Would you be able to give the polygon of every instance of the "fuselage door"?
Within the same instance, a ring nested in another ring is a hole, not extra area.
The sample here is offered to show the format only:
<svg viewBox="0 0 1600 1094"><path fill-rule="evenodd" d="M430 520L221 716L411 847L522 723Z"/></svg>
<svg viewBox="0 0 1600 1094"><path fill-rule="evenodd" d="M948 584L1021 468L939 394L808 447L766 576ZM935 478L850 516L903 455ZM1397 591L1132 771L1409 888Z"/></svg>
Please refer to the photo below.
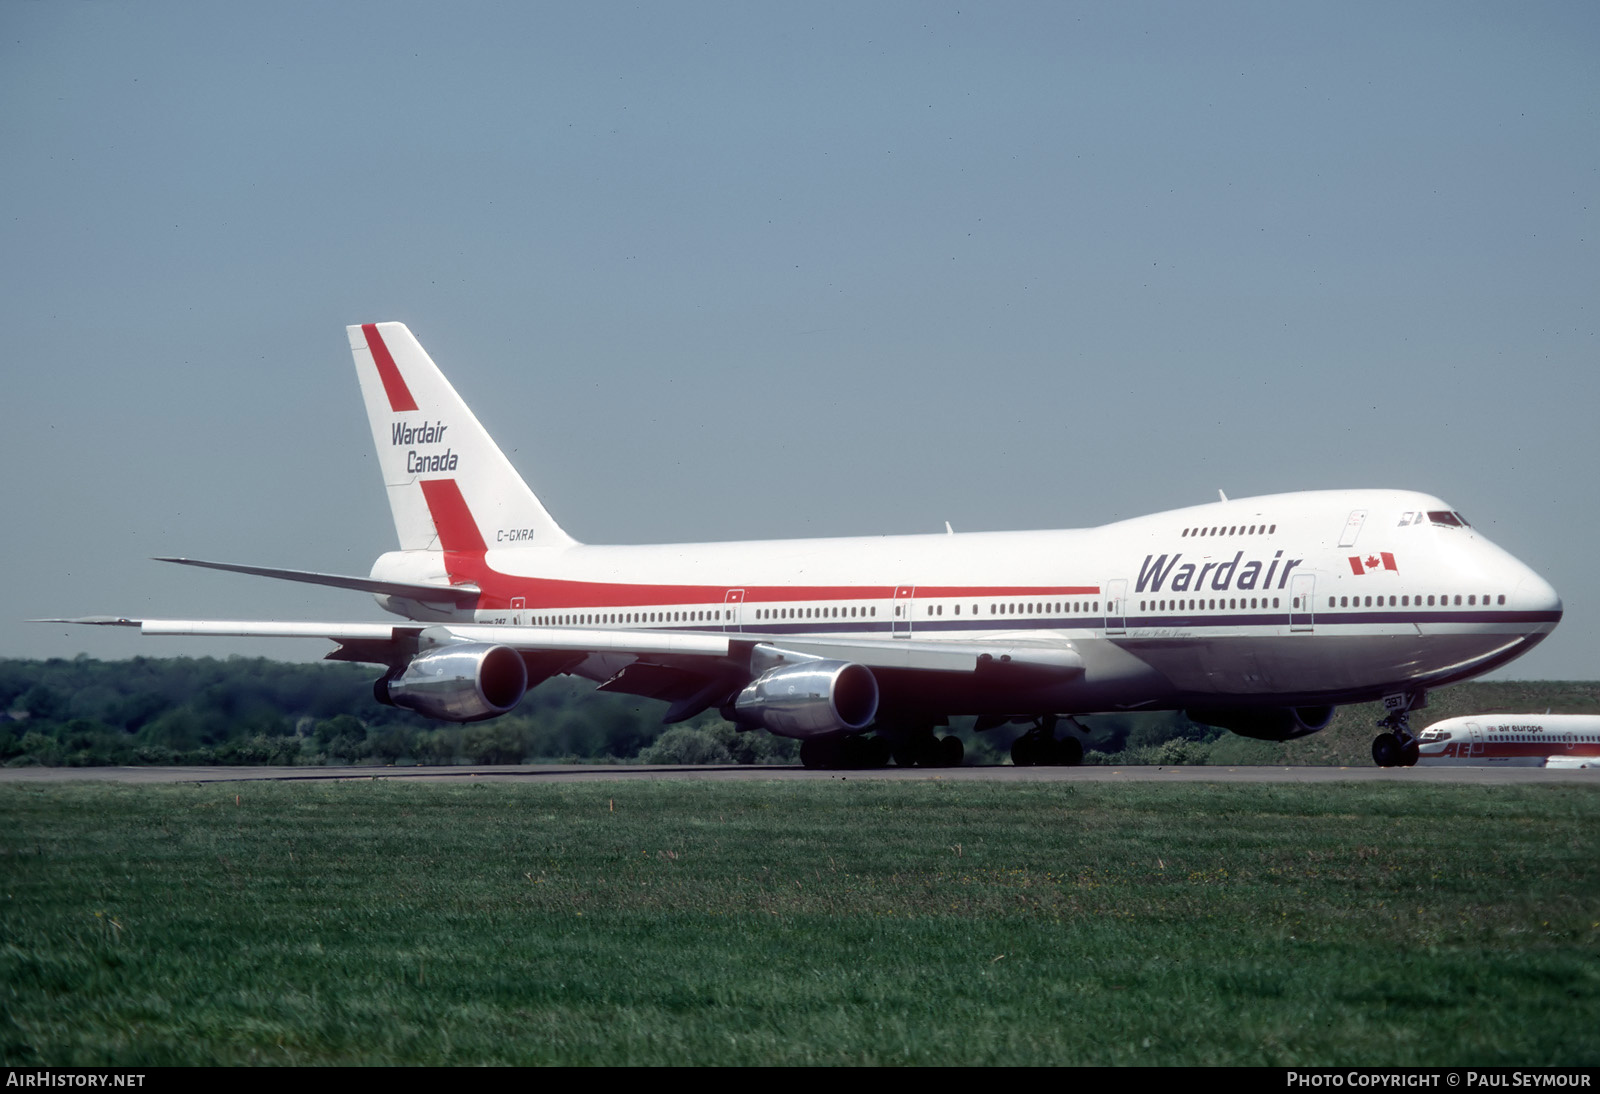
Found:
<svg viewBox="0 0 1600 1094"><path fill-rule="evenodd" d="M1315 574L1296 574L1291 577L1290 620L1290 628L1292 632L1310 632L1314 630L1314 616Z"/></svg>
<svg viewBox="0 0 1600 1094"><path fill-rule="evenodd" d="M1121 635L1126 633L1126 579L1110 579L1105 584L1104 590L1106 597L1106 635Z"/></svg>
<svg viewBox="0 0 1600 1094"><path fill-rule="evenodd" d="M909 638L912 632L912 611L914 604L914 587L908 585L896 586L891 618L891 635L896 638Z"/></svg>
<svg viewBox="0 0 1600 1094"><path fill-rule="evenodd" d="M745 593L745 589L729 589L725 595L723 629L727 632L735 632L742 629L742 617Z"/></svg>
<svg viewBox="0 0 1600 1094"><path fill-rule="evenodd" d="M522 597L513 597L510 602L511 620L514 625L527 625L529 621L526 611L526 599Z"/></svg>
<svg viewBox="0 0 1600 1094"><path fill-rule="evenodd" d="M1338 545L1341 548L1348 548L1355 544L1364 524L1368 511L1363 509L1352 511L1349 515Z"/></svg>
<svg viewBox="0 0 1600 1094"><path fill-rule="evenodd" d="M1486 745L1480 724L1468 722L1466 727L1469 735L1471 756L1480 757L1486 754ZM1458 755L1462 752L1458 748Z"/></svg>

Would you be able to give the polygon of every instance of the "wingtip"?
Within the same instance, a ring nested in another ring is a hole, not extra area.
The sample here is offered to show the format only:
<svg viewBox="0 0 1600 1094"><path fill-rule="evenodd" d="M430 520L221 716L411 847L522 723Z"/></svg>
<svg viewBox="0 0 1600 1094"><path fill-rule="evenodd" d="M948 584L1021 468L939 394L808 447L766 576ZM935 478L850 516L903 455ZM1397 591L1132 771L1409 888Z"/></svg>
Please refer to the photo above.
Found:
<svg viewBox="0 0 1600 1094"><path fill-rule="evenodd" d="M137 627L142 626L142 621L125 617L106 615L89 616L68 618L49 618L28 620L33 623L94 625Z"/></svg>

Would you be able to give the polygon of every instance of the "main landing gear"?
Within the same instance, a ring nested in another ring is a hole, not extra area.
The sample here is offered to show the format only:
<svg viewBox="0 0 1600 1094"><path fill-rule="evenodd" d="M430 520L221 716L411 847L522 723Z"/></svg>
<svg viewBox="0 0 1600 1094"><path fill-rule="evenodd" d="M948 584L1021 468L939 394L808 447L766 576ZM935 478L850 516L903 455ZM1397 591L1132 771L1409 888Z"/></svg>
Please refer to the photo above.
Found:
<svg viewBox="0 0 1600 1094"><path fill-rule="evenodd" d="M892 758L898 767L959 767L964 757L964 745L954 733L938 738L930 728L889 739L882 734L866 734L812 738L801 741L800 754L803 765L811 769L865 769L885 767Z"/></svg>
<svg viewBox="0 0 1600 1094"><path fill-rule="evenodd" d="M1081 764L1083 756L1082 742L1073 737L1056 739L1055 730L1058 719L1052 714L1036 719L1032 728L1014 741L1011 747L1011 755L1014 766L1075 766ZM1071 725L1081 729L1073 719L1067 719Z"/></svg>
<svg viewBox="0 0 1600 1094"><path fill-rule="evenodd" d="M1425 696L1416 696L1420 701L1413 702L1413 696L1400 696L1400 706L1386 699L1390 712L1376 723L1379 727L1388 730L1374 739L1371 750L1374 763L1380 767L1415 766L1419 757L1419 743L1409 730L1409 713L1412 708L1425 705Z"/></svg>

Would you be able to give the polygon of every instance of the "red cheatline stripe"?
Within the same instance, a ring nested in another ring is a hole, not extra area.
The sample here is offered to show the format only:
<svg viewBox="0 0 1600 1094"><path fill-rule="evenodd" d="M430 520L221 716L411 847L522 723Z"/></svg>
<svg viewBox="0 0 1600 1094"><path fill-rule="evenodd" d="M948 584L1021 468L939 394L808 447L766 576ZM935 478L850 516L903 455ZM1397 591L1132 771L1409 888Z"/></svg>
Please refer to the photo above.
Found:
<svg viewBox="0 0 1600 1094"><path fill-rule="evenodd" d="M415 411L418 407L402 377L375 324L363 324L362 329L388 398L392 412Z"/></svg>
<svg viewBox="0 0 1600 1094"><path fill-rule="evenodd" d="M578 608L596 609L728 604L728 592L742 592L744 604L755 606L766 604L889 600L895 591L893 586L771 586L665 585L576 581L511 575L488 569L479 558L475 566L459 554L450 561L451 574L475 581L484 591L484 607L507 603L514 597L524 597L529 608L545 609ZM918 590L919 597L961 597L1098 595L1095 585L1044 590L1034 587L1020 591L1014 587L962 587L958 589Z"/></svg>
<svg viewBox="0 0 1600 1094"><path fill-rule="evenodd" d="M481 557L487 548L456 481L452 479L421 480L420 485L440 539L441 548L446 552L474 554Z"/></svg>
<svg viewBox="0 0 1600 1094"><path fill-rule="evenodd" d="M484 606L509 602L512 597L523 597L530 608L593 608L726 603L729 591L741 591L746 604L785 602L887 599L894 595L895 586L763 586L662 585L574 581L512 575L490 569L485 560L486 544L455 479L432 479L420 483L453 578L476 581L484 591ZM916 590L918 597L1007 597L1098 595L1098 586L1001 586L921 587Z"/></svg>
<svg viewBox="0 0 1600 1094"><path fill-rule="evenodd" d="M1053 586L1049 587L1029 586L928 586L920 585L915 587L914 594L917 598L938 598L999 596L1018 597L1039 597L1097 595L1100 591L1099 586Z"/></svg>

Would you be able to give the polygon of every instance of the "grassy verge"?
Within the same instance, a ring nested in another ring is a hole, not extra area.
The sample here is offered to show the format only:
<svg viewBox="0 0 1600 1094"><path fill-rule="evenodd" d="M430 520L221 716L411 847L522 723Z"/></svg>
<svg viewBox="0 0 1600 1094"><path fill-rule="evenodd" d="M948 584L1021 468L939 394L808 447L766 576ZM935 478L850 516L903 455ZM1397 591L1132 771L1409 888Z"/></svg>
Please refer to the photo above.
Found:
<svg viewBox="0 0 1600 1094"><path fill-rule="evenodd" d="M944 1063L1525 1064L1600 1063L1600 793L1585 787L1007 785L841 781L831 783L411 786L387 782L146 788L94 785L0 787L0 1055L7 1064L316 1063Z"/></svg>

